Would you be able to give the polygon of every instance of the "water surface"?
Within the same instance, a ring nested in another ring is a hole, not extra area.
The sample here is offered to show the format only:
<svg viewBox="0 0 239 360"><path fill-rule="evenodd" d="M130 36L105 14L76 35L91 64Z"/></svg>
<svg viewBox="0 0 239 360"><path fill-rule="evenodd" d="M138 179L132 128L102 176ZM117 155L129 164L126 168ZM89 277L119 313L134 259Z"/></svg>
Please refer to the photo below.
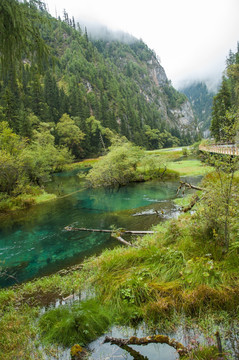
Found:
<svg viewBox="0 0 239 360"><path fill-rule="evenodd" d="M18 211L11 214L0 216L0 264L5 274L0 277L0 286L7 286L17 282L21 282L39 276L52 273L63 268L80 262L87 256L98 253L104 248L109 248L117 245L117 240L104 233L72 232L65 231L64 227L68 225L90 228L108 229L112 226L133 230L145 230L169 217L175 216L177 209L171 200L176 197L176 190L178 186L178 181L168 181L164 182L156 181L132 184L121 188L116 191L100 189L93 190L84 188L84 181L79 179L75 171L54 175L52 182L48 184L48 190L62 196L73 193L66 197L42 204L34 206L30 209ZM157 209L159 215L155 214Z"/></svg>

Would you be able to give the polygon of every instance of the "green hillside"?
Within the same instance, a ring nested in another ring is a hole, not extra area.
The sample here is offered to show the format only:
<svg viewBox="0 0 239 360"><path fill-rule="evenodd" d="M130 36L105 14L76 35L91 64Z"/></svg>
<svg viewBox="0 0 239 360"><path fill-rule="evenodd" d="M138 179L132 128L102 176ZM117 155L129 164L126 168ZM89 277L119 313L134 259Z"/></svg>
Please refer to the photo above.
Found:
<svg viewBox="0 0 239 360"><path fill-rule="evenodd" d="M41 6L40 13L40 31L43 38L49 47L52 55L50 62L44 62L42 71L27 57L22 57L21 69L8 69L7 73L1 78L0 95L0 121L7 121L13 131L22 137L27 137L31 142L34 137L33 133L43 127L47 127L53 136L56 145L70 143L65 139L68 135L60 133L57 126L63 114L68 114L70 118L66 121L69 126L77 126L83 134L80 144L72 144L70 149L75 157L85 157L101 153L104 146L108 146L113 135L107 129L124 136L138 145L142 145L150 149L181 144L189 144L195 136L194 118L190 109L186 113L183 107L187 101L186 97L172 87L154 52L147 47L141 40L134 39L129 43L113 40L91 40L86 29L82 31L79 24L75 24L74 18L70 19L66 12L63 20L57 20L53 18ZM158 134L164 134L159 141Z"/></svg>

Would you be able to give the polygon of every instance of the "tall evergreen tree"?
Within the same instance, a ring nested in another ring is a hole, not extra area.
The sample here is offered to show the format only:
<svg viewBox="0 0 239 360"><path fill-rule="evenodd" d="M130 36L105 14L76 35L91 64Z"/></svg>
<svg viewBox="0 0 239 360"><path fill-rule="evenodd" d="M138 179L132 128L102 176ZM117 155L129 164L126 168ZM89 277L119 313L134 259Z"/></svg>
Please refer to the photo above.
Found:
<svg viewBox="0 0 239 360"><path fill-rule="evenodd" d="M211 132L213 136L217 142L224 141L228 140L228 132L226 131L226 127L230 125L227 120L227 113L230 109L232 104L231 103L231 94L230 92L228 80L224 77L222 81L222 84L218 93L214 98L213 103L212 121L211 126Z"/></svg>

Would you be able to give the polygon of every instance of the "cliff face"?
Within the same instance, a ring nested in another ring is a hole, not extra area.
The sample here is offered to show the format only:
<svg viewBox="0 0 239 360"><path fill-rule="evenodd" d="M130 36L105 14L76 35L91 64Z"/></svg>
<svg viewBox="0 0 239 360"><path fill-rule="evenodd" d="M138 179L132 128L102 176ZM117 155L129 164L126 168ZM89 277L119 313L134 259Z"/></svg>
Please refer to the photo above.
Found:
<svg viewBox="0 0 239 360"><path fill-rule="evenodd" d="M160 64L157 58L153 56L152 56L151 60L148 61L147 64L148 69L150 77L155 85L159 87L162 86L166 85L168 82L168 80L164 69Z"/></svg>
<svg viewBox="0 0 239 360"><path fill-rule="evenodd" d="M177 122L179 129L183 131L187 131L187 130L191 133L195 133L193 132L197 131L197 126L195 117L190 103L187 99L184 102L179 108L175 109L171 109L171 113L172 112L174 117Z"/></svg>
<svg viewBox="0 0 239 360"><path fill-rule="evenodd" d="M150 84L148 85L147 92L152 95L147 97L148 100L153 102L158 103L158 108L163 118L166 122L172 126L176 126L181 132L188 132L194 135L198 131L196 123L196 120L191 104L187 98L175 90L171 85L168 79L164 69L160 64L158 60L154 55L147 63L148 74L151 80ZM168 94L167 90L170 90L171 96L178 97L178 101L173 104ZM158 96L152 93L152 86L156 86L159 92ZM165 98L165 91L167 96Z"/></svg>
<svg viewBox="0 0 239 360"><path fill-rule="evenodd" d="M186 96L174 89L167 77L164 69L161 65L155 53L146 46L143 42L136 39L132 40L129 44L122 41L107 41L107 43L102 40L98 40L94 43L101 51L104 57L108 61L113 61L117 69L118 73L123 73L130 81L134 88L135 93L139 93L147 103L150 108L154 110L154 117L153 121L148 121L143 115L141 118L141 123L149 125L152 128L161 128L162 124L168 129L176 128L181 133L189 132L193 136L197 133L196 122L191 106Z"/></svg>
<svg viewBox="0 0 239 360"><path fill-rule="evenodd" d="M212 106L213 102L214 92L208 89L206 84L202 82L194 82L182 88L181 92L185 94L188 98L192 107L194 113L198 120L200 130L203 132L205 137L209 136L209 129L211 124Z"/></svg>
<svg viewBox="0 0 239 360"><path fill-rule="evenodd" d="M121 39L110 39L110 33L106 41L99 38L95 39L66 22L50 18L51 30L47 27L42 29L44 38L55 57L55 67L48 63L41 75L35 67L25 64L23 69L22 84L4 82L1 90L3 95L10 91L15 97L19 97L15 103L13 128L16 133L28 137L33 133L34 127L28 120L28 116L36 115L38 123L47 123L58 124L63 114L68 114L85 135L82 145L84 152L84 156L100 153L102 146L100 139L100 134L106 144L110 143L109 134L116 133L125 137L136 144L150 149L159 146L182 145L187 144L196 132L194 124L194 117L186 96L174 89L156 55L143 41L122 35ZM0 105L3 109L3 113L8 114L8 104L0 98ZM96 120L88 120L92 116Z"/></svg>

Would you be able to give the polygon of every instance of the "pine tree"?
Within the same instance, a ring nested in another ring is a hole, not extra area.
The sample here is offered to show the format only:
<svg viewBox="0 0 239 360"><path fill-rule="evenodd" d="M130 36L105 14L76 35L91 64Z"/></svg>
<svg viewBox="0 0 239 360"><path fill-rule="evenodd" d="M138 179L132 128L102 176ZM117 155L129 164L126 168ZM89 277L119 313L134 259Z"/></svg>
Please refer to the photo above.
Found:
<svg viewBox="0 0 239 360"><path fill-rule="evenodd" d="M222 84L220 89L217 95L214 97L213 104L212 120L211 127L211 132L217 142L222 141L228 140L227 136L227 132L225 132L225 127L229 126L227 119L227 111L229 111L231 107L231 95L229 87L228 80L224 77L222 81Z"/></svg>
<svg viewBox="0 0 239 360"><path fill-rule="evenodd" d="M48 47L45 43L41 36L39 24L46 23L46 17L43 18L37 8L38 2L34 0L29 2L25 1L22 3L16 0L0 1L0 60L3 70L7 71L12 68L15 70L20 68L23 57L27 58L41 66L44 61L48 58L50 52Z"/></svg>

